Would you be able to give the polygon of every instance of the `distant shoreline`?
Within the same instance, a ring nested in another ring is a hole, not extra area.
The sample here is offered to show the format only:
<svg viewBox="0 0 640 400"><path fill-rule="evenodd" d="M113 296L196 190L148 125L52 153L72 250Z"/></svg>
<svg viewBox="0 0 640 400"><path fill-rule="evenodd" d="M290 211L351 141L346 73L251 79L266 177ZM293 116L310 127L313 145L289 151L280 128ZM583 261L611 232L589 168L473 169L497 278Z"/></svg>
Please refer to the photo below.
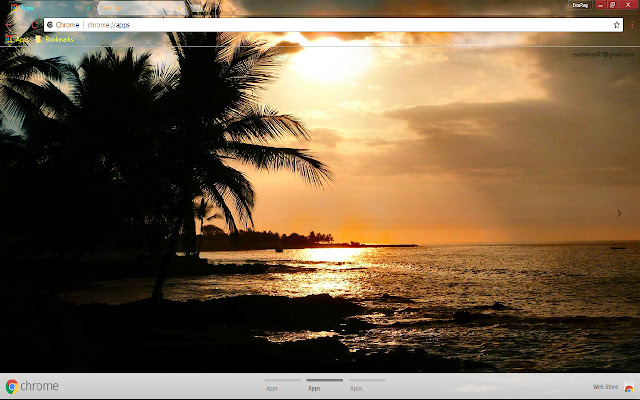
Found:
<svg viewBox="0 0 640 400"><path fill-rule="evenodd" d="M480 246L550 246L573 245L600 245L607 246L613 244L640 244L640 240L631 239L627 240L604 240L582 241L534 241L524 242L520 241L514 242L450 242L419 244L361 244L339 243L331 243L295 246L286 246L280 247L284 250L315 249L320 248L405 248L432 246L455 246L459 245ZM265 246L247 247L241 246L234 249L216 249L214 250L202 249L202 252L240 251L273 250L277 247L271 246Z"/></svg>
<svg viewBox="0 0 640 400"><path fill-rule="evenodd" d="M317 244L311 245L291 246L281 247L281 249L286 250L310 249L325 248L333 249L338 248L405 248L418 247L418 244L359 244L339 243L334 244ZM258 248L242 248L235 251L260 250L272 250L276 247L260 247ZM227 251L229 250L212 250L206 252Z"/></svg>
<svg viewBox="0 0 640 400"><path fill-rule="evenodd" d="M307 248L369 248L400 247L418 247L418 244L358 244L340 243L335 244L320 244L309 246L304 247Z"/></svg>
<svg viewBox="0 0 640 400"><path fill-rule="evenodd" d="M311 239L294 233L288 236L284 235L276 237L270 232L241 232L239 238L235 239L229 234L205 235L198 235L196 239L197 245L201 252L235 251L275 250L312 249L320 249L325 248L329 249L346 248L406 248L417 247L420 245L411 243L389 244L363 243L357 241L343 242L336 242L332 241L331 235L327 235L331 240L319 240L315 237ZM184 240L180 240L178 251L179 253L185 251Z"/></svg>

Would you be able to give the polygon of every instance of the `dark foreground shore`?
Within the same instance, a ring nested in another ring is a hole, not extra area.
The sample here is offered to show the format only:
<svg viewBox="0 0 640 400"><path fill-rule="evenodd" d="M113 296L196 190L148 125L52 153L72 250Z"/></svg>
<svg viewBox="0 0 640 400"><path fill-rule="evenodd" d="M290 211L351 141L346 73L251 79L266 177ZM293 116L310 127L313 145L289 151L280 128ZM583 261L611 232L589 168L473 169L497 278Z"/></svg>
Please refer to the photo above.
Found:
<svg viewBox="0 0 640 400"><path fill-rule="evenodd" d="M13 320L0 334L0 339L9 347L20 350L20 356L11 359L12 371L47 372L358 372L437 372L492 371L491 365L430 354L422 350L397 349L387 352L352 352L339 340L342 334L363 332L372 327L353 316L366 312L362 307L348 300L322 295L292 298L278 296L247 295L213 300L179 302L169 301L153 302L148 300L120 305L91 304L87 305L73 305L43 297L12 296L4 298ZM336 336L279 343L269 341L262 336L272 333L297 331L334 332Z"/></svg>

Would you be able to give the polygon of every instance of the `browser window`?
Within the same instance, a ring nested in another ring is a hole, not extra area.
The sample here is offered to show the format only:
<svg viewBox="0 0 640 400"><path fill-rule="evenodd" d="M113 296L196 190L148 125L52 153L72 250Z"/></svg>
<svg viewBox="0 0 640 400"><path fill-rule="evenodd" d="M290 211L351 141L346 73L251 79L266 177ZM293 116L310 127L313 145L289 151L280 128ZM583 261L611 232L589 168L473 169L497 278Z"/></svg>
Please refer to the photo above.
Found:
<svg viewBox="0 0 640 400"><path fill-rule="evenodd" d="M4 45L0 48L0 259L5 323L0 334L9 356L1 369L8 397L39 398L222 398L637 398L640 381L640 16L638 1L488 1L455 0L369 1L268 1L246 0L42 1L3 2Z"/></svg>

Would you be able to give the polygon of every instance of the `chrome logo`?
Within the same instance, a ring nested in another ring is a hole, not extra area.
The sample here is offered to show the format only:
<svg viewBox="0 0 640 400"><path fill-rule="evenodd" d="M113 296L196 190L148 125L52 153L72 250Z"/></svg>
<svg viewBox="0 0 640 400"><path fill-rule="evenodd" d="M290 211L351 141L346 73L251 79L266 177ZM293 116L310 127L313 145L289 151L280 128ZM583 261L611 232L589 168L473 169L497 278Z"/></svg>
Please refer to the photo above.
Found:
<svg viewBox="0 0 640 400"><path fill-rule="evenodd" d="M6 389L9 394L15 394L18 390L18 383L16 380L10 379L12 380L8 380L6 384Z"/></svg>

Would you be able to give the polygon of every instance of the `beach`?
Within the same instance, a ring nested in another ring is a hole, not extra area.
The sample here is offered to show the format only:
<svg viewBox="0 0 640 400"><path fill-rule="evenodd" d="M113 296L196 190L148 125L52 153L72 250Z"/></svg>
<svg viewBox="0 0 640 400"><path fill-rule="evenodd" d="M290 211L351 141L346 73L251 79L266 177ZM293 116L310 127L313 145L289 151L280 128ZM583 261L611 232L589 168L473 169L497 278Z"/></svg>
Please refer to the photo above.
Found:
<svg viewBox="0 0 640 400"><path fill-rule="evenodd" d="M414 371L448 369L426 360L436 358L471 365L468 370L530 371L631 371L638 367L640 360L640 274L638 266L640 246L636 241L623 243L625 250L612 250L610 242L471 245L437 245L403 249L313 249L284 251L222 252L202 253L212 263L266 263L274 266L270 272L255 275L237 274L170 278L167 282L165 300L188 308L184 323L221 324L244 333L232 335L275 346L331 345L340 355L339 370L364 357L394 357L405 360L397 364ZM121 304L124 309L147 296L152 284L152 279L130 279L126 280L95 282L85 288L68 290L60 297L68 303L100 303ZM219 312L194 311L204 302L212 306L218 302L234 304L221 320ZM267 313L255 311L256 305L274 299L281 302ZM327 313L314 313L315 308L302 304L326 307ZM395 370L388 361L379 361L389 372ZM462 364L456 365L457 370L467 370Z"/></svg>

